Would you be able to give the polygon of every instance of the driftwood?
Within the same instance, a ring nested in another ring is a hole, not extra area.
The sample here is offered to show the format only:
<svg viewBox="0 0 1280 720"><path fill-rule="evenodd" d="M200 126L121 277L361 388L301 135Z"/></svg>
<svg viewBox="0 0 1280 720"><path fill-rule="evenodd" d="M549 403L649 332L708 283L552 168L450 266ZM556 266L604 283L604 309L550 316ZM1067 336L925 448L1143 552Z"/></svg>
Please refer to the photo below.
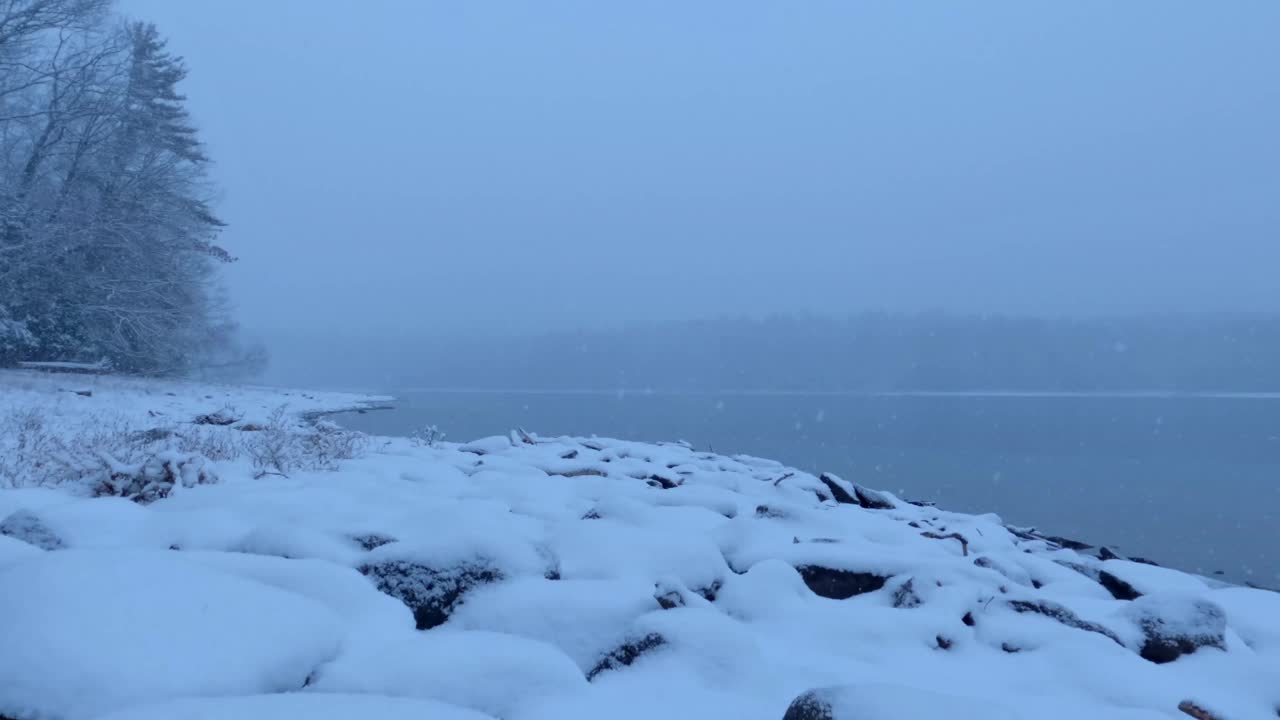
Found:
<svg viewBox="0 0 1280 720"><path fill-rule="evenodd" d="M1179 710L1197 720L1221 720L1219 717L1189 700L1184 700L1178 706Z"/></svg>
<svg viewBox="0 0 1280 720"><path fill-rule="evenodd" d="M955 539L960 541L962 548L962 554L968 557L968 547L969 543L967 539L959 533L955 532L943 534L930 531L926 531L920 534L924 537L932 539Z"/></svg>
<svg viewBox="0 0 1280 720"><path fill-rule="evenodd" d="M105 374L110 372L110 366L104 363L87 363L44 361L19 361L16 366L21 369L39 370L46 372L89 374Z"/></svg>

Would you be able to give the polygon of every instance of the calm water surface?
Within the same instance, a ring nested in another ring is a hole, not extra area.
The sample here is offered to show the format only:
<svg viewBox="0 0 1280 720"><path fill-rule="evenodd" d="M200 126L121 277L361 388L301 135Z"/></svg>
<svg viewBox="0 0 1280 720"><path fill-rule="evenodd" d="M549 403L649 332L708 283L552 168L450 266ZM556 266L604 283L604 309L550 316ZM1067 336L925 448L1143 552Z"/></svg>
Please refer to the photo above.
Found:
<svg viewBox="0 0 1280 720"><path fill-rule="evenodd" d="M1123 554L1144 556L1182 569L1280 587L1280 397L1181 397L1026 395L878 396L619 394L432 391L397 393L396 409L341 417L346 426L382 435L406 435L434 423L454 442L505 433L517 426L542 435L597 435L639 440L687 440L700 449L769 457L811 472L827 471L913 499L933 500L946 509L968 512L996 512L1010 522L1109 546Z"/></svg>

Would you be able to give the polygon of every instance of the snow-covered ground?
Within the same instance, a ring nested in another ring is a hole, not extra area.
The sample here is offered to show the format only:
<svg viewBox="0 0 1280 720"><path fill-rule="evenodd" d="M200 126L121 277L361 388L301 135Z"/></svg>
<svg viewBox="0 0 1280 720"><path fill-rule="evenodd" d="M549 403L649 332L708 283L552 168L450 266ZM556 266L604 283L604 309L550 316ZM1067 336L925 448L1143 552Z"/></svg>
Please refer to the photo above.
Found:
<svg viewBox="0 0 1280 720"><path fill-rule="evenodd" d="M720 718L811 720L1169 718L1263 719L1280 717L1280 594L1232 586L1127 559L1084 554L991 515L956 514L761 459L702 452L679 443L651 444L599 438L541 438L521 432L459 444L400 438L363 438L299 416L380 402L361 396L5 371L0 381L0 554L0 716L17 720L330 718L541 719Z"/></svg>

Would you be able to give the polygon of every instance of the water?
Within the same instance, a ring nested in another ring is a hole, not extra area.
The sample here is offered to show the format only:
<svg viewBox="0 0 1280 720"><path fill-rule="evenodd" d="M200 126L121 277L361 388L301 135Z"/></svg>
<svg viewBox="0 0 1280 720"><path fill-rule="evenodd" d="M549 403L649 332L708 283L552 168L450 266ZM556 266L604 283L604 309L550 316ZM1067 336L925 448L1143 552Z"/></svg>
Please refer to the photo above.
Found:
<svg viewBox="0 0 1280 720"><path fill-rule="evenodd" d="M457 442L507 432L517 426L545 436L593 434L639 440L687 440L700 449L769 457L812 472L826 471L912 499L932 500L948 510L997 513L1009 522L1108 546L1122 554L1143 556L1177 568L1268 586L1280 586L1280 398L1261 396L1182 397L1035 395L916 395L876 396L535 393L434 391L397 393L397 409L342 417L346 426L382 435L405 435L432 423Z"/></svg>

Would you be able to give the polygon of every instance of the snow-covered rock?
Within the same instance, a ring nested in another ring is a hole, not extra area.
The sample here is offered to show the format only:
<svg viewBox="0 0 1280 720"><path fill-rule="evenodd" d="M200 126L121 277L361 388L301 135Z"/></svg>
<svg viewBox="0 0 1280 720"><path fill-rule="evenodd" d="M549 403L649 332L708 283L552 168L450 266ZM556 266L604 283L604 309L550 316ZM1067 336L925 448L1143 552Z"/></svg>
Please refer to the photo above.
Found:
<svg viewBox="0 0 1280 720"><path fill-rule="evenodd" d="M64 541L54 532L35 514L28 510L23 509L14 512L0 521L0 536L10 537L27 543L42 550L58 550L64 547Z"/></svg>
<svg viewBox="0 0 1280 720"><path fill-rule="evenodd" d="M492 716L435 701L371 695L307 692L295 692L278 694L215 698L192 698L139 706L99 717L98 720L393 720L493 720Z"/></svg>
<svg viewBox="0 0 1280 720"><path fill-rule="evenodd" d="M1225 639L1227 620L1225 611L1210 600L1194 596L1170 593L1145 596L1135 601L1122 612L1141 629L1142 637L1139 652L1143 658L1155 663L1168 663L1203 648L1226 650Z"/></svg>
<svg viewBox="0 0 1280 720"><path fill-rule="evenodd" d="M912 503L854 482L751 457L702 452L680 443L650 444L603 438L544 438L517 432L465 444L381 438L334 471L302 470L263 476L244 457L209 458L221 482L188 486L144 506L123 498L90 497L73 483L0 490L0 715L17 720L85 720L112 712L111 720L395 717L516 720L706 718L777 720L790 713L819 712L819 720L914 718L1170 720L1186 702L1226 720L1274 718L1280 699L1280 594L1234 586L1089 550L1084 544L1008 526L994 515L968 515ZM0 412L35 408L67 444L110 411L142 430L169 421L215 456L224 442L245 443L242 424L270 422L271 409L287 403L299 414L358 403L355 397L95 378L91 397L58 393L45 379L0 375ZM232 425L194 425L194 417L235 407Z"/></svg>
<svg viewBox="0 0 1280 720"><path fill-rule="evenodd" d="M459 631L443 629L435 632L403 636L385 645L345 654L318 672L312 686L317 691L359 693L432 699L481 711L499 718L511 718L529 707L560 695L571 695L585 689L587 682L580 670L568 656L550 644L513 635L482 631Z"/></svg>
<svg viewBox="0 0 1280 720"><path fill-rule="evenodd" d="M18 719L47 717L73 720L142 702L192 695L236 695L301 689L309 673L339 652L343 620L330 610L304 597L192 563L175 554L161 551L63 551L42 553L0 569L0 611L0 714Z"/></svg>
<svg viewBox="0 0 1280 720"><path fill-rule="evenodd" d="M932 692L919 688L885 684L849 685L810 690L794 700L783 715L783 720L904 720L908 718L933 718L951 720L1017 720L1017 716L996 704L957 696Z"/></svg>

